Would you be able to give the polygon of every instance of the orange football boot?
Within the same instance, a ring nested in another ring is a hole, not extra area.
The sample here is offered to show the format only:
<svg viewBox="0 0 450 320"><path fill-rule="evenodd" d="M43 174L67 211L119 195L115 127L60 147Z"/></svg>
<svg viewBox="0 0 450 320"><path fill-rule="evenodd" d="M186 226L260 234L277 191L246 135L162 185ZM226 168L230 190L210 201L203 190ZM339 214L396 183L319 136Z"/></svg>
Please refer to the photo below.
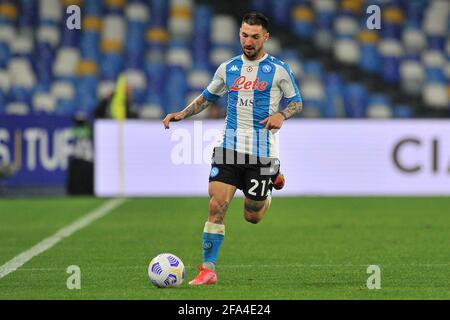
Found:
<svg viewBox="0 0 450 320"><path fill-rule="evenodd" d="M200 271L196 278L189 282L190 285L196 285L213 284L217 283L218 279L215 271L204 267L200 265L200 266L197 267Z"/></svg>
<svg viewBox="0 0 450 320"><path fill-rule="evenodd" d="M283 188L285 184L285 180L284 176L280 171L273 182L273 187L277 190L279 190Z"/></svg>

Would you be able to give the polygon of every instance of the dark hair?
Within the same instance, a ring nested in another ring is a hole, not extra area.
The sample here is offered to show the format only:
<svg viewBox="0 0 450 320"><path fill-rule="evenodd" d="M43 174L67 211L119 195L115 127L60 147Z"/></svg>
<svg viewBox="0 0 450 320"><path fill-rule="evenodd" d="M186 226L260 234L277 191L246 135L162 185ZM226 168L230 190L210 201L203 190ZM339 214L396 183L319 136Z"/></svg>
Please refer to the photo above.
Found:
<svg viewBox="0 0 450 320"><path fill-rule="evenodd" d="M269 20L264 14L257 12L251 12L246 14L243 18L242 23L246 23L250 25L261 25L267 32L268 30Z"/></svg>

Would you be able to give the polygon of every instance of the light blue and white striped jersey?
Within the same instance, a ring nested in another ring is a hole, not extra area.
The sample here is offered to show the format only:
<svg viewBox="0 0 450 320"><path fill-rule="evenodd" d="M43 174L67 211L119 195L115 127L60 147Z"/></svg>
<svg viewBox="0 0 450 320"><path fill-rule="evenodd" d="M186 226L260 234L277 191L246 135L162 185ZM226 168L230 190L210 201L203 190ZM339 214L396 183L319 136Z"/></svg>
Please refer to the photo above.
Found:
<svg viewBox="0 0 450 320"><path fill-rule="evenodd" d="M211 82L202 94L208 101L215 102L221 96L228 92L227 113L226 122L223 134L218 142L218 146L234 150L238 152L260 157L278 158L278 148L275 134L268 130L263 130L265 126L259 122L278 111L280 102L283 96L290 101L301 102L301 96L292 72L287 64L266 53L261 59L253 61L249 60L243 55L237 56L221 64L218 68Z"/></svg>

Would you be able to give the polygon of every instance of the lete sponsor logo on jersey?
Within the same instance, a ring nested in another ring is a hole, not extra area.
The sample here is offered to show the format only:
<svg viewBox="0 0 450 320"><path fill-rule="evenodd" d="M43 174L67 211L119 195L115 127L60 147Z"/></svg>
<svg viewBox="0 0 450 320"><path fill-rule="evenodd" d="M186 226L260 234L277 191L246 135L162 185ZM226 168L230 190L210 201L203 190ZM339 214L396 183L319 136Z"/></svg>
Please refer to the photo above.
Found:
<svg viewBox="0 0 450 320"><path fill-rule="evenodd" d="M236 79L232 85L231 84L230 90L237 91L241 90L242 89L247 90L251 89L252 90L264 91L266 89L267 83L266 81L259 82L259 78L257 78L253 81L247 81L247 80L246 76L241 76Z"/></svg>

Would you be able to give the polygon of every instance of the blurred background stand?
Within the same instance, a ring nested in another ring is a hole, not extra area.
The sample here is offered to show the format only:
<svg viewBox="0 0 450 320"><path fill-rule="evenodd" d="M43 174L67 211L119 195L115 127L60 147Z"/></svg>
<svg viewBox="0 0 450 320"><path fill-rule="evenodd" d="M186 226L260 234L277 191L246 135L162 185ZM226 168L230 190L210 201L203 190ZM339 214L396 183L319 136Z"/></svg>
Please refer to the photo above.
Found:
<svg viewBox="0 0 450 320"><path fill-rule="evenodd" d="M92 125L90 120L86 114L81 113L74 116L74 121L73 134L75 142L74 147L75 148L73 156L69 160L67 179L67 194L72 195L93 195L94 176L93 167L94 169L93 148L93 142Z"/></svg>

